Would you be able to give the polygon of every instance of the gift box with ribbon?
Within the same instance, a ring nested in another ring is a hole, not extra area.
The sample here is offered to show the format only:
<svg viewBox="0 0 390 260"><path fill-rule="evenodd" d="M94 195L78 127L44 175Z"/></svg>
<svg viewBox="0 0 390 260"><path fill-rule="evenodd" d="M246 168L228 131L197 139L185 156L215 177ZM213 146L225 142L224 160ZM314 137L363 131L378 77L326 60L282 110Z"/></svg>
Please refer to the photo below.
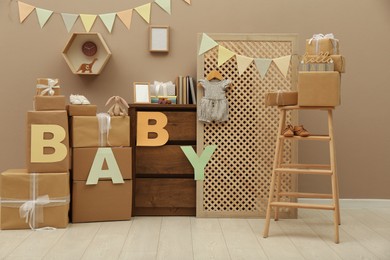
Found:
<svg viewBox="0 0 390 260"><path fill-rule="evenodd" d="M45 96L49 96L60 95L60 88L59 81L58 79L42 78L38 78L37 80L36 91L36 95Z"/></svg>
<svg viewBox="0 0 390 260"><path fill-rule="evenodd" d="M338 39L335 39L334 35L331 33L325 35L321 34L314 34L312 38L306 40L306 53L310 55L318 55L318 54L327 52L332 55L338 55L339 53L339 43Z"/></svg>
<svg viewBox="0 0 390 260"><path fill-rule="evenodd" d="M299 65L299 71L334 71L334 65L333 61L328 52L323 53L321 52L320 54L316 55L309 55L306 53L303 57Z"/></svg>
<svg viewBox="0 0 390 260"><path fill-rule="evenodd" d="M67 111L69 116L96 116L97 112L97 106L95 105L77 105L71 104L66 106Z"/></svg>
<svg viewBox="0 0 390 260"><path fill-rule="evenodd" d="M150 87L150 95L153 96L175 96L176 94L176 86L171 81L167 82L163 83L165 82L154 81L154 85L153 83Z"/></svg>
<svg viewBox="0 0 390 260"><path fill-rule="evenodd" d="M90 147L123 146L130 146L130 120L129 116L115 116L111 117L108 113L100 113L95 116L73 116L71 120L71 140L72 147L78 148L79 147Z"/></svg>
<svg viewBox="0 0 390 260"><path fill-rule="evenodd" d="M69 173L28 173L26 169L14 169L5 171L0 174L0 185L1 229L28 229L30 228L34 230L45 229L66 228L68 224L68 217L70 197L69 188Z"/></svg>

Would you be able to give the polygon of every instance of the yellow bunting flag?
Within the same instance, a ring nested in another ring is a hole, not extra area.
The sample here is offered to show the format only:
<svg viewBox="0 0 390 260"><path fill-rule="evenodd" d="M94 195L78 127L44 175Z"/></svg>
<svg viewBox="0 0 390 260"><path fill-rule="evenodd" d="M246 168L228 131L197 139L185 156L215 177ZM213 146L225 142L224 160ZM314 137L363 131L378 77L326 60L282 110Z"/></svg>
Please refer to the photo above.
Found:
<svg viewBox="0 0 390 260"><path fill-rule="evenodd" d="M133 10L134 9L127 9L129 10L125 10L117 13L117 15L119 18L128 29L130 29L132 16Z"/></svg>
<svg viewBox="0 0 390 260"><path fill-rule="evenodd" d="M186 3L191 4L191 0L184 0Z"/></svg>
<svg viewBox="0 0 390 260"><path fill-rule="evenodd" d="M288 56L283 56L278 58L274 58L273 60L278 68L284 76L285 77L287 77L288 70L290 65L291 55L286 55Z"/></svg>
<svg viewBox="0 0 390 260"><path fill-rule="evenodd" d="M41 29L46 23L50 17L53 13L53 11L40 8L36 8L36 12Z"/></svg>
<svg viewBox="0 0 390 260"><path fill-rule="evenodd" d="M247 69L254 59L252 58L240 55L236 55L237 62L237 66L239 71L239 75L243 74L246 69Z"/></svg>
<svg viewBox="0 0 390 260"><path fill-rule="evenodd" d="M110 13L106 14L100 14L99 16L102 21L109 32L110 34L112 31L113 25L115 21L116 13Z"/></svg>
<svg viewBox="0 0 390 260"><path fill-rule="evenodd" d="M134 8L143 19L148 23L150 23L151 6L151 3L150 3Z"/></svg>
<svg viewBox="0 0 390 260"><path fill-rule="evenodd" d="M19 12L20 22L21 23L28 17L35 8L34 6L18 1Z"/></svg>
<svg viewBox="0 0 390 260"><path fill-rule="evenodd" d="M219 45L218 52L218 67L222 65L231 58L235 55L235 53L229 50L224 47Z"/></svg>
<svg viewBox="0 0 390 260"><path fill-rule="evenodd" d="M78 17L78 15L77 14L61 13L61 15L63 19L65 25L68 32L70 32Z"/></svg>
<svg viewBox="0 0 390 260"><path fill-rule="evenodd" d="M203 33L199 50L198 55L200 55L217 46L219 44L216 42L206 34L204 33Z"/></svg>
<svg viewBox="0 0 390 260"><path fill-rule="evenodd" d="M157 4L165 11L169 14L171 14L171 0L155 0L156 5Z"/></svg>
<svg viewBox="0 0 390 260"><path fill-rule="evenodd" d="M272 60L273 59L257 58L256 57L255 62L256 66L262 78L264 78L271 64Z"/></svg>
<svg viewBox="0 0 390 260"><path fill-rule="evenodd" d="M86 31L89 32L91 29L96 19L97 15L87 14L80 14L80 17L84 26Z"/></svg>

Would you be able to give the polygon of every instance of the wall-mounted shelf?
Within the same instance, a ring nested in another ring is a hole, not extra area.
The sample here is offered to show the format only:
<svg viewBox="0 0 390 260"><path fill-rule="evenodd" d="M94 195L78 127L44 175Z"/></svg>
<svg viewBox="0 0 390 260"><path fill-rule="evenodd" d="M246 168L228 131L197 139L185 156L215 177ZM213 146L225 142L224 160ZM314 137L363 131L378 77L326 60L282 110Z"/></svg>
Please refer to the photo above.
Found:
<svg viewBox="0 0 390 260"><path fill-rule="evenodd" d="M73 34L67 43L62 53L64 58L71 70L74 74L83 75L96 75L100 74L110 57L111 53L102 36L98 33L73 33ZM87 42L93 42L88 46L84 46L84 52L83 49L83 45ZM95 48L95 46L97 50L89 50L85 48Z"/></svg>

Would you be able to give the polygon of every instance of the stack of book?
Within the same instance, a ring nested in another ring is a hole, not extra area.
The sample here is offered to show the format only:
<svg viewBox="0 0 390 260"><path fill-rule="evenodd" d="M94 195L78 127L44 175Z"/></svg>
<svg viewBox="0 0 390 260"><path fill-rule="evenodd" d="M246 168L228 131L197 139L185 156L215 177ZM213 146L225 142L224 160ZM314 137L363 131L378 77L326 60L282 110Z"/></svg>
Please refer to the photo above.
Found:
<svg viewBox="0 0 390 260"><path fill-rule="evenodd" d="M176 80L176 84L177 90L176 95L177 93L177 104L196 104L196 86L194 82L194 79L190 76L178 76Z"/></svg>

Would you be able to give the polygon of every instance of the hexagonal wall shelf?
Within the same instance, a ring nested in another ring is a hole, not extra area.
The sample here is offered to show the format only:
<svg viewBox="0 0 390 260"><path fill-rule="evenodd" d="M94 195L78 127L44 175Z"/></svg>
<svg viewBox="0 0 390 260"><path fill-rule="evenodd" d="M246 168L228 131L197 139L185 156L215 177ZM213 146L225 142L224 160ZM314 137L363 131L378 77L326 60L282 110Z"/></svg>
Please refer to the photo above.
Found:
<svg viewBox="0 0 390 260"><path fill-rule="evenodd" d="M83 75L96 75L100 74L102 70L108 61L111 55L111 53L108 47L102 37L99 33L73 33L73 34L66 45L62 53L64 58L71 70L74 74Z"/></svg>

